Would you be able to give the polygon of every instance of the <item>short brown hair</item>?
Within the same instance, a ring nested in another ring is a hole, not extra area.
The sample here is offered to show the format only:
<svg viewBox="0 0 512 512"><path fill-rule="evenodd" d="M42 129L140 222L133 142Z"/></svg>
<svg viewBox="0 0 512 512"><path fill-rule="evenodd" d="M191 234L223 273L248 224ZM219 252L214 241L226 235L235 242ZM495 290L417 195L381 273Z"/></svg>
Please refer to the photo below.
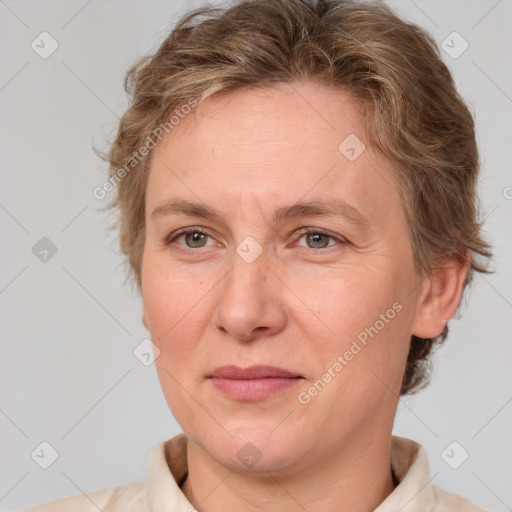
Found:
<svg viewBox="0 0 512 512"><path fill-rule="evenodd" d="M471 260L464 288L470 283L474 271L487 272L487 261L491 256L490 246L482 239L478 219L476 190L479 162L472 115L456 90L451 74L441 58L435 40L421 28L399 18L384 3L335 0L240 0L225 8L207 6L194 10L183 17L154 54L140 58L126 74L125 88L131 99L130 106L121 119L116 137L107 156L110 166L110 179L118 184L109 207L117 211L121 250L128 258L130 274L141 291L141 266L145 237L145 194L151 151L133 160L135 153L152 139L157 131L192 98L199 104L213 94L300 80L336 87L363 101L367 143L394 163L419 275L428 276L439 257ZM431 350L445 340L448 330L436 338L424 339L413 336L400 394L412 393L425 386L429 377Z"/></svg>

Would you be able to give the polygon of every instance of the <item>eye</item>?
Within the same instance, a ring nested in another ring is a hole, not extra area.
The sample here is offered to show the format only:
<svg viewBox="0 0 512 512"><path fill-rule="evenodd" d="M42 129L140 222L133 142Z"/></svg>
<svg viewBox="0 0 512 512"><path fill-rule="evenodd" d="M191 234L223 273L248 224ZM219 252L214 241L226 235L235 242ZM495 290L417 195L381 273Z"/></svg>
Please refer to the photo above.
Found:
<svg viewBox="0 0 512 512"><path fill-rule="evenodd" d="M346 243L344 240L329 233L323 230L318 228L314 229L309 228L305 228L296 232L301 238L305 237L306 242L308 248L313 249L322 249L338 244L342 244ZM336 243L329 245L329 239L334 240Z"/></svg>
<svg viewBox="0 0 512 512"><path fill-rule="evenodd" d="M178 244L179 246L191 249L197 249L207 247L207 239L212 237L207 232L200 228L194 227L189 228L185 228L171 234L163 240L163 245L168 246L183 237L186 245ZM305 228L298 231L299 239L305 238L307 246L301 246L311 249L324 249L334 245L347 243L346 241L323 230L318 228ZM331 245L329 241L336 241Z"/></svg>
<svg viewBox="0 0 512 512"><path fill-rule="evenodd" d="M185 228L177 232L170 235L164 241L164 245L168 246L175 241L183 237L185 241L185 245L184 247L192 249L205 247L207 238L211 236L200 228L191 227L193 228Z"/></svg>

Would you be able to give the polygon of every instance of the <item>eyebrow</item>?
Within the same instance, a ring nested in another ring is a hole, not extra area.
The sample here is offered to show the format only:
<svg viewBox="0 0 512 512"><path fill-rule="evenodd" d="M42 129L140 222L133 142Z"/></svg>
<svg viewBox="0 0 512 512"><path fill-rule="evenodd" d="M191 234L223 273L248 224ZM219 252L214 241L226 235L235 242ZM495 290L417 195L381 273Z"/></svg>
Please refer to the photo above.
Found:
<svg viewBox="0 0 512 512"><path fill-rule="evenodd" d="M314 216L333 216L342 217L354 224L359 226L370 227L369 219L353 206L340 199L332 199L325 201L299 202L291 206L282 207L274 211L273 216L273 220L276 224L286 219ZM200 218L209 219L221 223L225 223L223 216L215 209L203 203L197 203L184 200L174 201L170 200L154 208L151 216L152 220L158 216L178 215L181 214Z"/></svg>

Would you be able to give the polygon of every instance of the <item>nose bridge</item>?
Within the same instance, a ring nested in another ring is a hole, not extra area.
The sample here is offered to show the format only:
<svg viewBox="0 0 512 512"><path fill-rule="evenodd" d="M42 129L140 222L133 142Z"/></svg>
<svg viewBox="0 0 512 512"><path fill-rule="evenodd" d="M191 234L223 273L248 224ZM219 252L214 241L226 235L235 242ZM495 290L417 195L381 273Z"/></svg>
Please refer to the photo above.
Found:
<svg viewBox="0 0 512 512"><path fill-rule="evenodd" d="M235 294L239 293L247 295L246 299L250 300L253 298L264 296L266 287L264 285L267 280L269 259L268 251L264 251L262 246L252 237L246 237L236 248L236 252L233 256L232 269L228 276L227 283L229 287Z"/></svg>
<svg viewBox="0 0 512 512"><path fill-rule="evenodd" d="M280 306L278 297L272 287L271 278L269 281L269 256L255 240L244 239L237 247L233 255L232 266L220 290L213 320L215 327L230 334L237 339L250 340L262 333L274 333L283 328L286 316Z"/></svg>

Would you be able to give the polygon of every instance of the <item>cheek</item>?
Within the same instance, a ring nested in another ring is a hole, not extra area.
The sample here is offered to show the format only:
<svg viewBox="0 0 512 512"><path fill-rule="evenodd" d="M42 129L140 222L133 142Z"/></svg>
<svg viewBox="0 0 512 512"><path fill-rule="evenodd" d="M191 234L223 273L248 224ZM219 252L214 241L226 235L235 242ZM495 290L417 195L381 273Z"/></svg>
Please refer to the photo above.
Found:
<svg viewBox="0 0 512 512"><path fill-rule="evenodd" d="M177 279L168 269L164 272L158 271L157 266L149 267L145 275L146 280L143 285L143 302L145 315L148 320L149 329L152 341L160 351L159 357L154 361L161 387L168 405L179 424L183 426L200 420L200 411L194 406L186 390L193 390L199 375L196 346L201 337L200 332L202 328L199 324L198 319L204 306L201 301L207 290L200 280L192 279Z"/></svg>
<svg viewBox="0 0 512 512"><path fill-rule="evenodd" d="M363 272L351 271L342 276L338 273L335 278L316 281L297 283L297 295L301 296L315 314L307 316L312 319L311 323L303 318L296 319L312 344L311 360L316 360L317 372L330 372L339 375L333 388L340 386L345 390L349 389L356 395L360 395L363 391L358 383L365 382L369 385L382 386L377 377L395 387L403 369L408 350L408 339L407 326L409 318L399 277L392 272L372 272L369 268ZM324 334L319 337L319 327Z"/></svg>
<svg viewBox="0 0 512 512"><path fill-rule="evenodd" d="M149 329L153 337L161 342L174 337L176 333L189 329L193 329L199 316L204 308L204 298L210 287L206 280L190 271L184 271L183 267L175 268L169 266L165 259L148 254L143 263L142 272L142 290L144 314L148 321Z"/></svg>
<svg viewBox="0 0 512 512"><path fill-rule="evenodd" d="M379 315L385 313L398 299L399 294L390 278L388 272L377 272L370 267L359 268L349 268L328 273L323 273L307 279L298 276L294 278L291 286L296 294L308 307L311 317L315 316L327 329L334 343L347 339L347 335L354 336L362 329L372 324L379 319Z"/></svg>

